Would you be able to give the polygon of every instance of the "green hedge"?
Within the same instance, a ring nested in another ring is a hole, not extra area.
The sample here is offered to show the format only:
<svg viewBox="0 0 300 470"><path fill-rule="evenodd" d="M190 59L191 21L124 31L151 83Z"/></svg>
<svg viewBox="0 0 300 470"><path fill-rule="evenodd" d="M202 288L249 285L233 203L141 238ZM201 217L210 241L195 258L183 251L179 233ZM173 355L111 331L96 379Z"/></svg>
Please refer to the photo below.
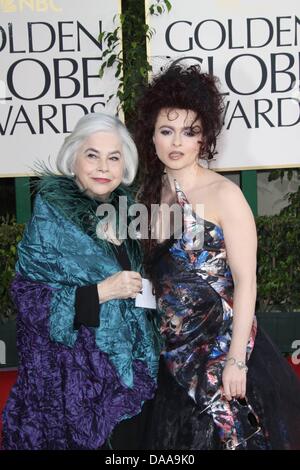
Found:
<svg viewBox="0 0 300 470"><path fill-rule="evenodd" d="M289 310L300 309L300 218L290 214L286 211L279 215L258 217L256 221L257 225L258 239L258 309L261 311L274 309L274 307L284 310Z"/></svg>
<svg viewBox="0 0 300 470"><path fill-rule="evenodd" d="M0 321L5 322L7 319L12 318L16 315L16 311L9 294L9 286L14 275L14 271L17 251L16 247L19 241L21 240L24 228L24 224L18 224L15 220L8 217L2 217L0 220Z"/></svg>

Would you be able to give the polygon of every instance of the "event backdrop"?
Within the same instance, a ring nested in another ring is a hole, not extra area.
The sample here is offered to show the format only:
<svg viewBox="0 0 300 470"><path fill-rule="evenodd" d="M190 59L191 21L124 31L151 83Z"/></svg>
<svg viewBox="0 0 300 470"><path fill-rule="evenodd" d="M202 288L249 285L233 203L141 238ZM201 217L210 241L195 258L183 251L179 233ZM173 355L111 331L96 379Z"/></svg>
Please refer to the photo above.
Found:
<svg viewBox="0 0 300 470"><path fill-rule="evenodd" d="M170 13L157 16L147 16L148 24L156 30L148 46L148 54L155 73L165 65L174 61L181 61L184 57L186 63L200 63L203 71L213 73L219 77L222 91L225 95L226 103L224 130L218 146L219 154L211 166L222 169L249 169L300 166L299 128L300 124L300 94L299 90L300 76L300 5L298 0L171 0L172 8ZM146 0L146 7L149 7L150 0Z"/></svg>
<svg viewBox="0 0 300 470"><path fill-rule="evenodd" d="M11 176L32 175L36 161L53 162L63 139L82 115L87 112L100 111L105 108L108 112L115 112L117 104L115 98L106 104L109 95L116 93L118 83L114 76L115 72L114 66L104 74L104 78L100 80L98 76L104 44L98 40L100 32L116 29L121 0L89 0L85 1L63 0L0 0L0 176Z"/></svg>

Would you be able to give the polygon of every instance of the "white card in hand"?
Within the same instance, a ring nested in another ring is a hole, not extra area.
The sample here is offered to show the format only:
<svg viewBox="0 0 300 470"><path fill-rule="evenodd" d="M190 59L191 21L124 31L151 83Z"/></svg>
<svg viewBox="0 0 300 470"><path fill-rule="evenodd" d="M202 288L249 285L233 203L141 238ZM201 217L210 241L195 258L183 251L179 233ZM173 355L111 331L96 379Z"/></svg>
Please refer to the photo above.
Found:
<svg viewBox="0 0 300 470"><path fill-rule="evenodd" d="M156 300L154 295L153 294L153 287L151 282L147 279L142 278L142 293L138 294L135 300L135 306L138 307L148 308L152 309L156 309Z"/></svg>

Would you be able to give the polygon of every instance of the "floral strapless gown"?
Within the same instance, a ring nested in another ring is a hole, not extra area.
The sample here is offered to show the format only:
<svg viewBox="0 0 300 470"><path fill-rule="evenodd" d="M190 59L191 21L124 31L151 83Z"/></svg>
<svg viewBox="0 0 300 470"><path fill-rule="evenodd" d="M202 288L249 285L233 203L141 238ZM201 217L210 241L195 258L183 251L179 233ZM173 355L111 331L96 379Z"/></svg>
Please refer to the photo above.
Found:
<svg viewBox="0 0 300 470"><path fill-rule="evenodd" d="M174 237L158 246L150 264L158 302L158 312L161 318L161 331L165 344L162 354L158 387L148 435L148 449L300 449L300 382L289 365L267 336L257 325L255 316L247 348L247 363L248 367L246 400L227 401L222 394L222 373L231 341L233 312L233 280L227 260L223 233L221 228L213 223L198 217L192 210L184 194L175 181L178 202L184 210L184 233L179 240Z"/></svg>

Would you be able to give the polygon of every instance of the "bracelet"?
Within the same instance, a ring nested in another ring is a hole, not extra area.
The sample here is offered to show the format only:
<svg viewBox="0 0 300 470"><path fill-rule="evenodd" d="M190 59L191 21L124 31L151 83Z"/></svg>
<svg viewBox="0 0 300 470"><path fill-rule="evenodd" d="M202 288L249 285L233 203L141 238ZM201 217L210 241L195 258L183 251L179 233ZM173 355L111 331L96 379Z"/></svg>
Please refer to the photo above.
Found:
<svg viewBox="0 0 300 470"><path fill-rule="evenodd" d="M229 357L224 361L230 363L230 365L235 365L241 370L243 370L244 369L246 373L248 370L248 368L244 361L238 361L233 357Z"/></svg>

